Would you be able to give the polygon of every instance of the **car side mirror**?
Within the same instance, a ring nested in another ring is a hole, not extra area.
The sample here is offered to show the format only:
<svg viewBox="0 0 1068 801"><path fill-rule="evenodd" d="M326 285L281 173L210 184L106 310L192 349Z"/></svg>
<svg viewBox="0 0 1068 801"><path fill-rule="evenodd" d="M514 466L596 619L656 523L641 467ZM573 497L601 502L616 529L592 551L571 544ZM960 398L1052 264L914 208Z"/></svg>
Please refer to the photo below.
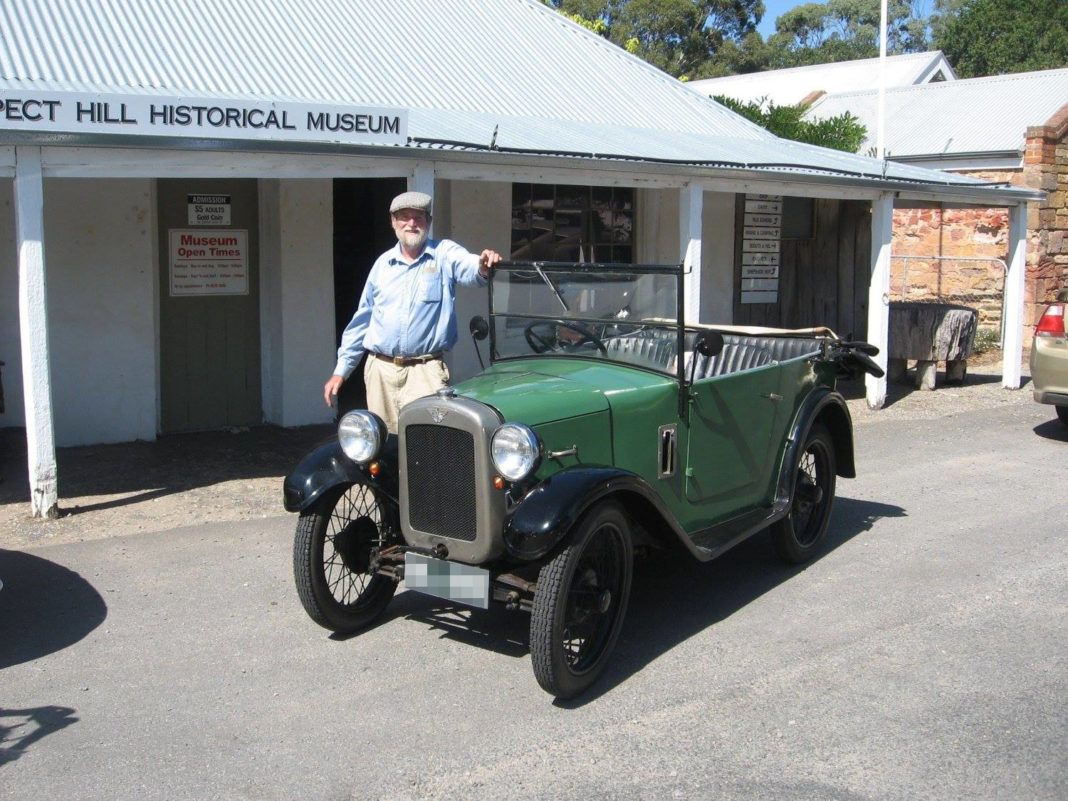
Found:
<svg viewBox="0 0 1068 801"><path fill-rule="evenodd" d="M480 315L477 315L471 318L469 325L469 330L474 341L475 350L479 360L480 365L480 369L485 369L485 365L483 359L478 343L488 337L489 333L489 325L485 318Z"/></svg>
<svg viewBox="0 0 1068 801"><path fill-rule="evenodd" d="M489 332L489 325L485 318L480 315L477 315L471 319L469 326L470 333L475 341L481 341L487 339Z"/></svg>
<svg viewBox="0 0 1068 801"><path fill-rule="evenodd" d="M694 355L690 362L690 369L688 379L688 384L693 385L697 362L697 355L710 359L720 354L724 347L724 338L719 332L711 331L702 331L697 334L694 344Z"/></svg>
<svg viewBox="0 0 1068 801"><path fill-rule="evenodd" d="M697 353L707 358L711 358L720 354L724 347L724 338L719 332L711 331L703 331L698 334L694 347Z"/></svg>

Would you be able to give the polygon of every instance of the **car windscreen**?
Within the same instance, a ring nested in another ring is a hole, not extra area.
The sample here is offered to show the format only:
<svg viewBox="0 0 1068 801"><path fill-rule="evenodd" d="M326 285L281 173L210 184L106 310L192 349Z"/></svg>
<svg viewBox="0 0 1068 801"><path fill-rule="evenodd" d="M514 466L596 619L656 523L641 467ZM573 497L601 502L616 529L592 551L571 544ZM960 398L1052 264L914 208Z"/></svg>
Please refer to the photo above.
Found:
<svg viewBox="0 0 1068 801"><path fill-rule="evenodd" d="M495 360L535 355L558 356L578 356L618 361L670 373L674 372L677 349L680 274L676 268L603 267L533 263L522 265L507 265L494 270L491 298L491 319Z"/></svg>

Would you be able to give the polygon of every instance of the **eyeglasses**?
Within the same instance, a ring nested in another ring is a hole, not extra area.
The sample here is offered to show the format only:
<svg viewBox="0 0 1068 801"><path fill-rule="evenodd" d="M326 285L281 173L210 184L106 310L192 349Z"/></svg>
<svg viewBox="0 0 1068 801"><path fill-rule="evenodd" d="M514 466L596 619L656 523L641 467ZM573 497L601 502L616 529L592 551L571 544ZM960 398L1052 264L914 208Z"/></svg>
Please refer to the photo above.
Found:
<svg viewBox="0 0 1068 801"><path fill-rule="evenodd" d="M429 218L426 212L418 210L406 209L402 209L392 214L393 218L398 221L409 221L424 222Z"/></svg>

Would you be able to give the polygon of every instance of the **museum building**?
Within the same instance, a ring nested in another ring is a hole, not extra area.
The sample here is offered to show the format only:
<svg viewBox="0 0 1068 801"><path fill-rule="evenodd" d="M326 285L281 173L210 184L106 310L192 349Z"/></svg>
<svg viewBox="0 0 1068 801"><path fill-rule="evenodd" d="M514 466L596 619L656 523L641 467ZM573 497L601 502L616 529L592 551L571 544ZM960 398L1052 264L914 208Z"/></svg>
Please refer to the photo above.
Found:
<svg viewBox="0 0 1068 801"><path fill-rule="evenodd" d="M1006 301L1021 307L1027 205L1042 193L780 140L534 0L75 0L62 4L0 0L0 348L6 404L0 426L26 428L33 511L39 515L56 506L55 447L154 438L161 434L268 424L295 426L331 421L320 390L334 363L338 334L351 316L373 259L394 242L388 219L388 199L407 188L434 196L433 235L525 259L687 264L687 320L796 327L822 325L886 346L891 217L895 198L1006 207L1012 227ZM463 337L448 359L455 380L479 368L473 344ZM461 321L486 310L486 291L461 290L457 305ZM1019 314L1007 324L1006 352L1019 353ZM885 380L869 380L868 401L875 407L885 400ZM1020 363L1006 360L1005 386L1020 386Z"/></svg>

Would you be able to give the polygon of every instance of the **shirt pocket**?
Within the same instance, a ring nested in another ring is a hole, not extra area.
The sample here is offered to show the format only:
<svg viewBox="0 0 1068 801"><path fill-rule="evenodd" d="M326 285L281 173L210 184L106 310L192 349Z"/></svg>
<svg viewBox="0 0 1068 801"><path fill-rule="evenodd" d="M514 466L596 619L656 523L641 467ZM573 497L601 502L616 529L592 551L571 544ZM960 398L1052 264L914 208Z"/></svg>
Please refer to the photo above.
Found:
<svg viewBox="0 0 1068 801"><path fill-rule="evenodd" d="M422 302L427 303L440 303L442 299L442 292L441 275L439 271L431 273L426 273L420 276L420 294Z"/></svg>

